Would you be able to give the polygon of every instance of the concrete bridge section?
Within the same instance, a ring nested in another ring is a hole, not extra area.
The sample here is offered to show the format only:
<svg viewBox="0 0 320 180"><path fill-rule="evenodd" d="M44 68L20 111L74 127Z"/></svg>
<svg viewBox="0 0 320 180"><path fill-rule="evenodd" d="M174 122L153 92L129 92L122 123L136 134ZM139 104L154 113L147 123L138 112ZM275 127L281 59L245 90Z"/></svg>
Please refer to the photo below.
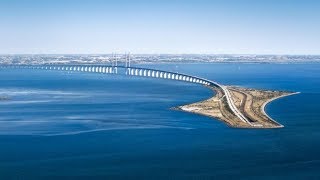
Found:
<svg viewBox="0 0 320 180"><path fill-rule="evenodd" d="M113 74L120 74L132 76L137 76L155 78L159 78L171 80L185 81L187 82L206 85L214 85L209 81L199 77L184 74L180 73L166 71L153 69L133 67L117 66L92 65L21 65L17 66L1 66L0 68L8 68L29 69L52 70L60 71L75 72L88 72L92 73Z"/></svg>
<svg viewBox="0 0 320 180"><path fill-rule="evenodd" d="M52 70L58 71L77 72L99 73L106 74L122 74L132 76L139 76L144 77L165 79L172 80L182 81L208 86L208 87L213 86L221 88L227 100L228 106L237 117L242 121L252 126L255 126L238 110L233 101L230 93L228 89L224 86L214 81L208 80L207 79L181 73L153 69L145 68L134 67L118 66L93 65L1 65L0 69L8 68L29 69Z"/></svg>

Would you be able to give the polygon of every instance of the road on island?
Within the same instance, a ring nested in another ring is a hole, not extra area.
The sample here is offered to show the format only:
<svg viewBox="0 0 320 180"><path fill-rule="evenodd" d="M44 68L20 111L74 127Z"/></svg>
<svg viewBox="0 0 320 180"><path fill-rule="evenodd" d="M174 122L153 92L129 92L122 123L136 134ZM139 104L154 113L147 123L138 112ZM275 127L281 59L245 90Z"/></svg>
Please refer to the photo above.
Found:
<svg viewBox="0 0 320 180"><path fill-rule="evenodd" d="M251 126L257 126L253 124L238 110L238 109L235 105L232 99L230 92L227 88L227 87L220 84L214 81L209 80L205 79L203 79L210 82L210 83L215 85L222 89L222 90L224 93L227 100L228 105L231 110L234 114L235 115L242 121L250 125Z"/></svg>

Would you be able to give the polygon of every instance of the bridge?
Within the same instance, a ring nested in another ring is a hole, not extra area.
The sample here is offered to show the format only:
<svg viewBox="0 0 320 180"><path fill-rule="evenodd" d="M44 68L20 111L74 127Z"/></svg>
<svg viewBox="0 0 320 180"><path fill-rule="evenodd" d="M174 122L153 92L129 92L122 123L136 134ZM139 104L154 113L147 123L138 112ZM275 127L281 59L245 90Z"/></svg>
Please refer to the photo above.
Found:
<svg viewBox="0 0 320 180"><path fill-rule="evenodd" d="M172 72L163 70L152 69L148 68L132 67L126 63L126 66L122 66L114 65L110 66L106 65L4 65L0 66L0 69L12 68L19 69L30 69L47 70L56 71L79 72L95 73L108 74L121 74L131 76L138 76L143 77L163 79L181 81L202 85L209 87L215 87L220 88L226 97L227 103L233 114L237 116L240 120L247 124L251 126L255 126L241 113L235 105L233 101L230 93L228 89L224 86L214 81L199 77L191 75L176 72Z"/></svg>

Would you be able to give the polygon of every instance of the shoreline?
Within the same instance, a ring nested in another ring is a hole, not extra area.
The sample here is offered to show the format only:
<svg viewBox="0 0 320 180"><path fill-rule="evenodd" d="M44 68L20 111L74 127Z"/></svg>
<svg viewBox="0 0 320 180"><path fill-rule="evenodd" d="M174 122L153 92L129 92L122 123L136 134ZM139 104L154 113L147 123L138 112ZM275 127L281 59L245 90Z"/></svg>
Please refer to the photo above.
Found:
<svg viewBox="0 0 320 180"><path fill-rule="evenodd" d="M237 127L233 126L230 124L224 121L222 118L216 117L212 115L207 115L200 113L196 112L188 111L182 109L181 106L185 106L183 105L179 106L168 108L171 110L177 111L190 113L195 115L202 116L210 118L213 118L218 120L222 122L224 122L222 123L226 125L226 126L231 128L246 129L246 128L247 127ZM251 129L249 128L247 128L247 129Z"/></svg>
<svg viewBox="0 0 320 180"><path fill-rule="evenodd" d="M282 128L285 126L276 121L272 118L266 113L266 106L273 101L289 96L296 95L296 94L300 94L302 92L293 92L295 93L291 93L287 94L272 98L265 102L264 103L261 107L261 112L266 116L272 121L277 124L278 124L278 127L274 127L277 128Z"/></svg>

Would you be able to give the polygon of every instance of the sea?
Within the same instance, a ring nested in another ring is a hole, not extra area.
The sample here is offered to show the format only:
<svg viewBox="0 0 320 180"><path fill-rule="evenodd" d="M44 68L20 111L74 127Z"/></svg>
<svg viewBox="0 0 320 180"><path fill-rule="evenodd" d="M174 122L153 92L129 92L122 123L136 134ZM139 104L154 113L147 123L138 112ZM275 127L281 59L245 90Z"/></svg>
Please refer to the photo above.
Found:
<svg viewBox="0 0 320 180"><path fill-rule="evenodd" d="M266 113L286 127L279 129L239 129L231 128L216 119L190 113L172 110L169 108L203 100L215 94L203 86L180 81L105 74L23 69L0 69L0 110L0 180L21 179L126 179L251 179L320 179L320 64L272 64L218 63L216 64L140 64L134 65L189 74L213 80L225 85L234 85L252 88L298 92L302 93L275 100L266 106Z"/></svg>

